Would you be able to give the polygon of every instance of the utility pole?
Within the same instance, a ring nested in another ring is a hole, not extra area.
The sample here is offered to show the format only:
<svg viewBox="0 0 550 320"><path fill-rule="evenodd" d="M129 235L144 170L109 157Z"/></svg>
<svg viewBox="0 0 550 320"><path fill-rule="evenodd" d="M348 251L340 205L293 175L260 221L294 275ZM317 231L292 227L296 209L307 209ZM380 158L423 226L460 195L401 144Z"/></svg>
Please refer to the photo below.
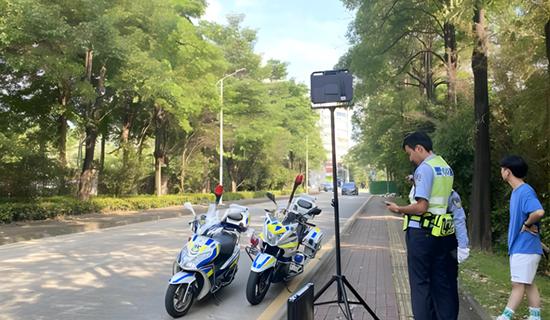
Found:
<svg viewBox="0 0 550 320"><path fill-rule="evenodd" d="M309 183L308 178L308 145L308 135L306 135L306 194L308 194Z"/></svg>
<svg viewBox="0 0 550 320"><path fill-rule="evenodd" d="M243 68L225 76L216 83L216 85L221 82L220 94L221 98L220 111L220 156L219 179L219 185L223 185L223 181L222 183L223 177L223 80L229 77L233 76L238 73L246 70L247 69ZM220 205L224 204L222 202L222 198L220 198L219 203Z"/></svg>

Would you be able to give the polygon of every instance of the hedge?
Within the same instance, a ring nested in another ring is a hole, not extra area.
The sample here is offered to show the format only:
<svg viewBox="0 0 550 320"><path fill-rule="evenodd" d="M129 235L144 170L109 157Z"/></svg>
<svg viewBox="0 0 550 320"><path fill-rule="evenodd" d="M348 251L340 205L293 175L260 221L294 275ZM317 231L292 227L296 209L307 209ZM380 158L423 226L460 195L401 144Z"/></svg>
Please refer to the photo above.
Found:
<svg viewBox="0 0 550 320"><path fill-rule="evenodd" d="M386 181L372 181L370 184L370 193L374 195L385 194L388 192L388 186L389 188L389 193L398 193L396 182L390 180L388 184Z"/></svg>
<svg viewBox="0 0 550 320"><path fill-rule="evenodd" d="M6 201L0 202L0 223L3 224L19 221L45 220L68 215L78 215L99 212L124 211L140 211L155 208L160 208L178 205L182 205L186 202L190 202L194 204L204 204L213 202L215 199L215 194L211 194L195 193L197 194L167 195L159 197L152 195L143 195L120 197L116 197L100 196L92 197L87 201L80 201L74 197L57 197L43 198L35 200L28 200L24 202L20 199L11 199ZM249 199L265 197L266 191L242 191L244 192L225 193L222 199L228 201L232 200ZM290 194L290 190L285 190L281 191L269 191L276 195L286 195ZM305 191L299 189L297 194Z"/></svg>

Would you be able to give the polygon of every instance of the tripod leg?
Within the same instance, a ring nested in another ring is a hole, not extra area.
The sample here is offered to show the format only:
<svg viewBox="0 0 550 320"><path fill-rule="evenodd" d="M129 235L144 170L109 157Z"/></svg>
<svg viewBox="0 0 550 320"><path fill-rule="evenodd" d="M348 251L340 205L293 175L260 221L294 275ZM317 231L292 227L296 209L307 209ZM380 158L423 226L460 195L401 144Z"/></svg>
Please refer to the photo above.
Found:
<svg viewBox="0 0 550 320"><path fill-rule="evenodd" d="M325 284L321 289L314 297L314 302L318 300L318 299L330 286L333 282L337 279L336 276L333 276L330 281Z"/></svg>
<svg viewBox="0 0 550 320"><path fill-rule="evenodd" d="M345 289L343 276L338 279L338 295L339 299L338 303L340 307L342 309L340 305L343 302L345 306L345 310L342 310L345 312L346 318L346 319L351 320L352 320L352 315L348 301L347 296Z"/></svg>
<svg viewBox="0 0 550 320"><path fill-rule="evenodd" d="M344 283L353 294L361 303L369 313L375 320L379 320L379 319L376 315L370 308L360 295L359 295L347 280L347 279L344 278L342 279Z"/></svg>

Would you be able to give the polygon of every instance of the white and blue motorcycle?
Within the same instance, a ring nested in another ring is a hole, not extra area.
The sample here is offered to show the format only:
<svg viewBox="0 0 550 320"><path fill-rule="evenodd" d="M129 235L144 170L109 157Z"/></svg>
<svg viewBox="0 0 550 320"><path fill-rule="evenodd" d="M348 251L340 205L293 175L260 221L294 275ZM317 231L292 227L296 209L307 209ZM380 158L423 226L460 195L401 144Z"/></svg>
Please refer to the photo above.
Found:
<svg viewBox="0 0 550 320"><path fill-rule="evenodd" d="M265 210L266 214L264 221L263 232L257 236L252 235L250 241L252 245L245 247L246 251L253 262L246 289L246 297L250 304L255 305L260 303L264 298L269 288L271 283L285 282L290 280L302 273L307 259L313 259L321 247L323 232L307 221L322 212L316 205L315 198L303 193L293 201L293 194L301 180L301 174L297 179L289 200L289 204L286 209ZM267 193L267 197L277 205L274 194Z"/></svg>
<svg viewBox="0 0 550 320"><path fill-rule="evenodd" d="M216 203L210 205L206 215L197 216L191 204L188 202L183 205L194 214L194 220L190 223L191 229L194 233L176 258L165 298L165 307L168 314L175 318L183 317L189 310L195 300L199 300L211 293L213 294L223 287L229 285L235 277L237 271L240 254L239 242L241 233L247 230L250 219L248 208L234 204L232 204L220 220L217 205L222 195L223 187L219 185L216 189Z"/></svg>

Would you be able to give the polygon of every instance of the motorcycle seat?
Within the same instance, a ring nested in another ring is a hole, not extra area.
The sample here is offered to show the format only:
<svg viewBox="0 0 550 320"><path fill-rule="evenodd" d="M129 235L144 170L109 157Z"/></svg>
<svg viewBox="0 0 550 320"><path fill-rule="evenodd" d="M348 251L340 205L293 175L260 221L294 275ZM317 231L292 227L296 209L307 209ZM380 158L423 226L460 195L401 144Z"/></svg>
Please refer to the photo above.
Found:
<svg viewBox="0 0 550 320"><path fill-rule="evenodd" d="M220 251L218 255L215 260L215 263L224 261L228 259L233 253L237 242L237 235L227 232L222 232L219 234L212 238L220 243Z"/></svg>

